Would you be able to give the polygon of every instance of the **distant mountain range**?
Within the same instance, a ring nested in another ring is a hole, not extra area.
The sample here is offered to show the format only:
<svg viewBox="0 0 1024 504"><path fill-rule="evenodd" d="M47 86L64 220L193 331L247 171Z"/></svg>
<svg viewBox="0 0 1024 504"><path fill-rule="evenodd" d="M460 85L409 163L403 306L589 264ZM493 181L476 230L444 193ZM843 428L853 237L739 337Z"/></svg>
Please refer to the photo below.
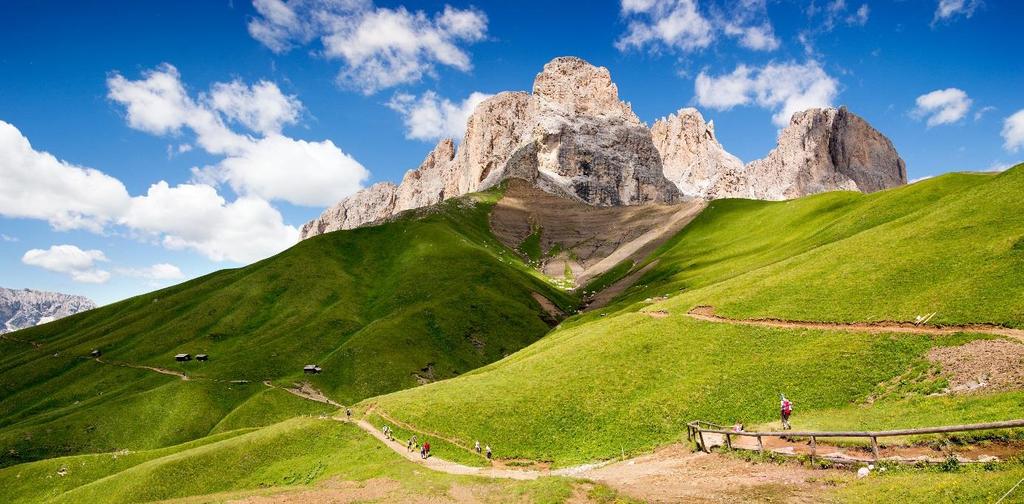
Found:
<svg viewBox="0 0 1024 504"><path fill-rule="evenodd" d="M56 320L74 314L95 308L96 304L86 297L53 292L47 292L28 289L14 290L0 287L0 334L14 331Z"/></svg>

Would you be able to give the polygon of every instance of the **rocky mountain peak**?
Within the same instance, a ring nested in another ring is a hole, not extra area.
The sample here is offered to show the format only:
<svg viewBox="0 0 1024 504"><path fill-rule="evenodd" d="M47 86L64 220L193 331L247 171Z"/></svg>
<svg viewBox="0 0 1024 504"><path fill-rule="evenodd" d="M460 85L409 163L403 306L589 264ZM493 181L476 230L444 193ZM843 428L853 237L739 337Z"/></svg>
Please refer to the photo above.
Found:
<svg viewBox="0 0 1024 504"><path fill-rule="evenodd" d="M704 199L739 196L735 188L736 184L743 185L740 181L743 169L742 161L725 150L716 138L713 122L705 122L703 115L696 108L684 108L665 118L657 120L651 128L654 143L661 156L665 176L676 185L683 194Z"/></svg>
<svg viewBox="0 0 1024 504"><path fill-rule="evenodd" d="M15 290L0 287L0 334L30 327L95 308L95 303L89 299L82 296L33 290L29 289Z"/></svg>
<svg viewBox="0 0 1024 504"><path fill-rule="evenodd" d="M583 115L620 118L634 125L641 125L640 119L633 113L630 106L619 99L617 86L611 79L609 71L604 67L597 67L578 57L558 57L546 64L534 80L533 97L538 106L572 117Z"/></svg>
<svg viewBox="0 0 1024 504"><path fill-rule="evenodd" d="M841 107L837 108L814 108L793 114L788 126L780 132L777 146L765 158L751 162L745 169L750 184L748 198L779 200L834 190L848 190L872 192L904 184L907 180L905 164L889 140L860 117Z"/></svg>
<svg viewBox="0 0 1024 504"><path fill-rule="evenodd" d="M906 183L906 168L890 141L865 121L843 108L811 109L795 114L768 156L745 165L721 146L713 124L694 108L683 108L647 128L620 96L608 70L575 57L559 57L546 64L535 79L532 92L501 92L478 105L468 120L465 135L458 147L451 139L441 140L416 169L408 171L400 184L378 183L338 203L302 228L302 238L378 222L400 212L437 203L452 197L487 189L511 178L524 180L546 192L592 206L603 207L677 202L684 198L713 199L730 197L779 200L832 190L875 191Z"/></svg>

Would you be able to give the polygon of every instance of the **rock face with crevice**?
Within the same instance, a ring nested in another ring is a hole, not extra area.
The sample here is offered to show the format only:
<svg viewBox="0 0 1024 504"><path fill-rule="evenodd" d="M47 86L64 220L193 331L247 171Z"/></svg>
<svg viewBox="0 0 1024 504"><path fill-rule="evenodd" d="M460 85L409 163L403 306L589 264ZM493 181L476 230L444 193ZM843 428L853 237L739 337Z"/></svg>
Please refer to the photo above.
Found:
<svg viewBox="0 0 1024 504"><path fill-rule="evenodd" d="M905 184L907 180L906 167L890 140L872 127L867 122L844 108L815 108L794 114L788 126L780 133L777 147L764 158L750 163L744 168L749 185L746 197L755 199L780 200L835 190L850 190L868 193Z"/></svg>
<svg viewBox="0 0 1024 504"><path fill-rule="evenodd" d="M652 202L670 203L680 199L679 191L662 173L661 158L652 141L650 131L632 111L628 103L622 102L607 69L594 66L578 58L564 57L550 61L536 78L533 93L505 92L492 97L478 105L468 121L465 135L457 150L450 139L441 140L417 169L407 172L399 186L376 184L342 201L302 227L302 239L335 230L350 229L381 220L405 210L431 205L449 198L490 188L509 178L524 179L551 193L596 206L636 205Z"/></svg>
<svg viewBox="0 0 1024 504"><path fill-rule="evenodd" d="M657 120L651 128L653 141L661 156L665 177L674 183L682 193L688 196L705 199L733 197L747 197L749 185L744 182L744 165L740 159L726 151L716 138L713 121L706 122L701 113L694 108L684 108L666 118Z"/></svg>
<svg viewBox="0 0 1024 504"><path fill-rule="evenodd" d="M384 183L373 185L340 202L301 228L303 239L330 231L354 228L384 220L400 212L435 204L446 199L490 188L510 178L521 179L548 193L596 207L627 206L654 203L673 203L686 199L744 198L778 200L835 190L872 192L906 183L906 166L889 140L862 119L843 108L810 109L793 115L791 122L779 135L778 144L765 158L746 164L725 150L716 137L715 125L694 108L684 108L648 128L619 96L608 70L574 57L560 57L550 61L536 77L532 92L502 92L479 104L467 122L466 134L457 148L452 139L441 140L416 169L408 171L399 185Z"/></svg>

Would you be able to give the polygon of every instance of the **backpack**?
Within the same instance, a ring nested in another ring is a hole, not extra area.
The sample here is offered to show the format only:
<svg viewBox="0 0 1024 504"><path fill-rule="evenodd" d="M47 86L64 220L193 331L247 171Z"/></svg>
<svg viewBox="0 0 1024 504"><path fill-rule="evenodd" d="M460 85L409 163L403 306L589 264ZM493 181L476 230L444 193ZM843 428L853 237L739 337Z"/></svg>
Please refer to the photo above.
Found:
<svg viewBox="0 0 1024 504"><path fill-rule="evenodd" d="M787 399L782 402L782 411L787 415L791 414L792 410L792 403Z"/></svg>

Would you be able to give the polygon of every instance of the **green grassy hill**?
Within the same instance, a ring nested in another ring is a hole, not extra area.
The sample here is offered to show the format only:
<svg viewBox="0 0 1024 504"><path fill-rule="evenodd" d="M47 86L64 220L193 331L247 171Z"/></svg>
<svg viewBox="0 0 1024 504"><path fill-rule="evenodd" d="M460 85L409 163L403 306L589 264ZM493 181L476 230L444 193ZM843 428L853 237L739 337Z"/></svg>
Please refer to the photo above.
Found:
<svg viewBox="0 0 1024 504"><path fill-rule="evenodd" d="M550 335L513 356L456 379L373 399L379 409L404 422L462 440L486 439L501 457L521 457L569 464L648 449L685 437L685 422L696 419L754 424L775 419L779 391L798 404L795 420L850 408L887 414L833 415L830 427L898 427L904 421L926 421L908 413L922 406L921 392L939 389L942 383L906 383L888 399L866 404L885 382L929 366L925 356L930 347L960 344L978 336L893 335L753 327L697 321L684 315L695 306L712 305L728 316L844 321L911 320L918 314L938 312L933 323L991 322L1020 328L1024 321L1024 166L999 174L953 174L877 194L829 193L787 202L715 201L701 216L646 261L657 263L613 305L567 321ZM933 398L945 406L929 408L928 424L1016 418L1024 393L1017 391L986 395ZM653 318L640 310L669 312L667 318ZM994 404L986 408L962 407L969 401Z"/></svg>
<svg viewBox="0 0 1024 504"><path fill-rule="evenodd" d="M323 411L325 407L264 386L264 379L283 387L307 380L336 401L348 404L368 397L460 374L510 354L543 336L554 322L532 295L537 292L568 311L575 299L548 283L489 234L487 215L497 192L448 202L422 215L371 228L331 233L301 242L283 253L244 268L220 271L195 280L10 335L24 342L0 339L0 466L57 455L130 449L151 449L184 442L227 429L265 425L296 415ZM188 380L116 364L159 367L187 373ZM209 362L175 363L173 356L177 353L210 354ZM315 376L302 375L302 366L316 362L324 372ZM103 350L102 363L85 357L94 347Z"/></svg>

